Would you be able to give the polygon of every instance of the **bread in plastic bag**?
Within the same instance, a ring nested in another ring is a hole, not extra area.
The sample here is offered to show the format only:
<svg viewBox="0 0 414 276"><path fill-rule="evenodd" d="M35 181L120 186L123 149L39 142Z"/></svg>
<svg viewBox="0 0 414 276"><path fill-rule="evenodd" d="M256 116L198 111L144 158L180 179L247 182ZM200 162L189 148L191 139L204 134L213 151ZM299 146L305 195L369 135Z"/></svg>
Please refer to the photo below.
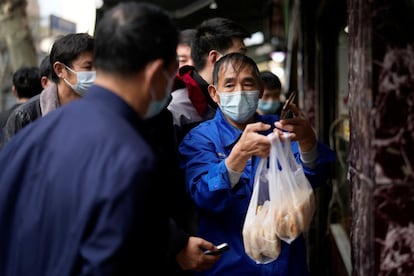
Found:
<svg viewBox="0 0 414 276"><path fill-rule="evenodd" d="M265 264L273 261L277 259L281 250L281 240L290 243L295 239L303 232L307 230L313 217L315 207L313 190L303 171L302 165L298 164L291 150L290 141L287 136L285 142L281 142L279 137L273 133L268 135L272 144L269 157L260 160L255 176L252 196L248 207L242 232L244 245L246 254L258 264Z"/></svg>
<svg viewBox="0 0 414 276"><path fill-rule="evenodd" d="M248 256L258 264L264 264L276 260L280 253L281 247L281 242L276 233L276 226L274 218L275 209L271 202L272 198L269 194L277 192L269 190L275 188L269 186L268 177L268 159L262 159L259 164L255 178L253 191L246 216L242 232L245 251Z"/></svg>
<svg viewBox="0 0 414 276"><path fill-rule="evenodd" d="M276 223L276 230L278 237L286 242L290 243L302 233L308 230L313 217L315 208L314 197L314 193L312 188L304 173L303 168L296 160L291 149L291 143L289 136L285 136L285 142L282 142L277 135L272 133L268 136L272 141L270 165L269 169L270 173L270 177L269 182L274 183L277 187L276 199L273 203L275 204L275 211L274 215Z"/></svg>

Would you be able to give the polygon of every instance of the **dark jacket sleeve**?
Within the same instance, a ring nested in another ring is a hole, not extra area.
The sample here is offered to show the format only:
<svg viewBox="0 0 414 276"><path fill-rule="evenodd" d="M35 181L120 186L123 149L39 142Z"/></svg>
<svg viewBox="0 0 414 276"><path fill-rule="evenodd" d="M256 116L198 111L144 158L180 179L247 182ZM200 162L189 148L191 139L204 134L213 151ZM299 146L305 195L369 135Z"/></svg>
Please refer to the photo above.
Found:
<svg viewBox="0 0 414 276"><path fill-rule="evenodd" d="M169 230L168 253L169 261L171 268L175 271L174 275L180 274L181 269L176 261L176 256L180 251L186 247L189 237L185 224L187 218L185 209L182 205L187 197L183 177L179 169L177 147L175 132L173 125L172 114L166 107L162 112L156 116L145 121L145 126L144 130L147 141L151 146L157 155L161 170L160 175L162 179L164 194L166 197L162 199L168 202L169 210L167 210L169 217Z"/></svg>
<svg viewBox="0 0 414 276"><path fill-rule="evenodd" d="M185 248L189 239L190 235L180 227L176 224L173 218L170 218L169 231L170 235L169 244L169 251L174 262L175 262L175 258L178 253L183 249Z"/></svg>
<svg viewBox="0 0 414 276"><path fill-rule="evenodd" d="M40 95L37 95L29 100L29 101L21 105L17 108L10 114L6 123L1 133L2 134L0 144L0 149L4 147L4 146L19 130L23 128L30 123L34 121L42 116L40 105Z"/></svg>

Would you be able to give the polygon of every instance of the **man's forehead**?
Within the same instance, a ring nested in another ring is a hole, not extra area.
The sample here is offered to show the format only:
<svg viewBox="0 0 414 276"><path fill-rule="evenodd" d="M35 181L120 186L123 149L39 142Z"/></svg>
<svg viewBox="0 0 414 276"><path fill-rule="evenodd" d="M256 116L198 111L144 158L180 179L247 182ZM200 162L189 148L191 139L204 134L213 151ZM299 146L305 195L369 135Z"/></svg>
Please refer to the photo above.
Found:
<svg viewBox="0 0 414 276"><path fill-rule="evenodd" d="M89 67L93 66L93 53L91 52L83 52L75 59L71 62L71 66L76 69L85 67Z"/></svg>
<svg viewBox="0 0 414 276"><path fill-rule="evenodd" d="M242 80L257 81L257 77L256 79L254 72L253 74L253 68L248 64L244 64L242 67L241 64L235 64L227 63L222 65L219 72L219 82L223 83L226 82L238 80Z"/></svg>

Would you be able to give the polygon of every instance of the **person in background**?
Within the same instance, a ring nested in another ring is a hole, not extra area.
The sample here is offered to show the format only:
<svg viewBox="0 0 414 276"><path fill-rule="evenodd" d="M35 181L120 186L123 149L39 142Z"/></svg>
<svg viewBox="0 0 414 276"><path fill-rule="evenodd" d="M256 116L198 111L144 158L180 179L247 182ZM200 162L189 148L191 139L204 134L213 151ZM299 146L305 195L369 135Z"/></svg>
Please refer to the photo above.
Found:
<svg viewBox="0 0 414 276"><path fill-rule="evenodd" d="M172 99L168 106L172 114L177 133L177 141L179 142L186 133L193 127L203 121L210 119L214 116L217 105L209 96L207 88L212 81L212 73L214 64L218 60L225 54L232 52L238 52L245 53L247 50L243 40L251 35L250 33L238 23L226 18L217 17L205 20L198 28L191 47L191 54L194 64L194 68L185 66L180 69L173 83Z"/></svg>
<svg viewBox="0 0 414 276"><path fill-rule="evenodd" d="M177 70L176 53L178 30L170 16L159 7L148 3L122 2L106 12L98 24L95 34L95 46L93 60L96 67L96 81L83 98L65 105L23 128L8 142L0 153L0 222L0 275L147 275L149 270L152 274L171 275L172 271L169 260L169 238L178 237L179 232L170 226L168 183L163 177L163 172L157 153L147 141L148 132L145 121L150 120L159 114L169 99L171 82ZM179 265L188 269L201 270L211 267L220 257L205 255L203 250L215 250L215 245L200 238L183 236L181 252L175 257ZM62 67L61 77L66 76Z"/></svg>
<svg viewBox="0 0 414 276"><path fill-rule="evenodd" d="M259 99L257 112L261 115L266 114L276 114L280 115L283 104L281 101L281 94L282 86L279 77L270 71L260 71L260 77L263 83L264 89L262 97Z"/></svg>
<svg viewBox="0 0 414 276"><path fill-rule="evenodd" d="M194 64L191 55L191 45L196 33L196 29L185 29L180 32L178 45L177 48L178 67L180 68L185 65L193 66Z"/></svg>
<svg viewBox="0 0 414 276"><path fill-rule="evenodd" d="M0 134L2 129L6 123L9 116L17 107L26 102L31 98L39 94L42 90L40 75L40 71L38 67L32 66L34 67L22 67L15 71L12 78L12 94L16 97L17 101L13 106L6 110L0 113Z"/></svg>
<svg viewBox="0 0 414 276"><path fill-rule="evenodd" d="M265 135L273 131L283 137L281 129L290 132L292 141L292 150L314 188L325 181L329 164L335 160L334 151L317 141L315 132L309 122L292 103L290 107L295 114L295 118L278 121L278 115L260 115L255 112L263 90L257 65L251 58L239 53L229 53L215 63L213 74L213 82L208 88L212 98L219 106L214 118L198 125L185 136L179 147L180 165L185 172L187 189L199 210L199 223L198 234L215 243L227 242L230 248L211 269L200 273L200 275L308 275L305 242L303 234L290 244L282 242L280 255L277 260L266 264L257 264L246 255L243 243L242 230L244 220L252 194L255 174L260 159L268 156L270 151L270 140Z"/></svg>
<svg viewBox="0 0 414 276"><path fill-rule="evenodd" d="M48 87L53 84L52 75L52 69L50 63L49 54L42 59L42 60L40 64L40 70L41 84L43 88L44 89Z"/></svg>
<svg viewBox="0 0 414 276"><path fill-rule="evenodd" d="M49 57L53 84L47 87L37 96L32 98L28 101L14 110L10 115L6 124L3 129L0 146L2 147L20 130L30 123L46 115L57 108L82 97L95 80L95 71L93 71L93 64L92 57L94 45L94 38L86 33L74 33L65 35L54 42Z"/></svg>

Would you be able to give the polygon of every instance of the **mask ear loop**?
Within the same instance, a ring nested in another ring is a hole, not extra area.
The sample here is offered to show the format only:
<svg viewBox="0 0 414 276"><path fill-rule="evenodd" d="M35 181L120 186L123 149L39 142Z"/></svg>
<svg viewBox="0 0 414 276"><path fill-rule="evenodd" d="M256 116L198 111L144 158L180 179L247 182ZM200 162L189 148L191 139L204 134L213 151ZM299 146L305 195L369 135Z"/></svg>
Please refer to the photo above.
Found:
<svg viewBox="0 0 414 276"><path fill-rule="evenodd" d="M71 73L77 76L77 72L70 68L70 67L63 63L60 62L58 62L64 66L66 70L67 70ZM75 84L71 84L66 78L62 78L65 83L68 84L73 90L73 86L77 85Z"/></svg>
<svg viewBox="0 0 414 276"><path fill-rule="evenodd" d="M75 84L71 84L66 78L63 78L63 79L68 85L72 87L73 90L73 85L74 87L77 83L78 82L77 77L77 73L69 67L65 65L65 68L70 72L74 74L75 74L76 78L76 82Z"/></svg>
<svg viewBox="0 0 414 276"><path fill-rule="evenodd" d="M68 66L64 64L65 68L72 73L76 75L77 72L73 70L73 69Z"/></svg>

